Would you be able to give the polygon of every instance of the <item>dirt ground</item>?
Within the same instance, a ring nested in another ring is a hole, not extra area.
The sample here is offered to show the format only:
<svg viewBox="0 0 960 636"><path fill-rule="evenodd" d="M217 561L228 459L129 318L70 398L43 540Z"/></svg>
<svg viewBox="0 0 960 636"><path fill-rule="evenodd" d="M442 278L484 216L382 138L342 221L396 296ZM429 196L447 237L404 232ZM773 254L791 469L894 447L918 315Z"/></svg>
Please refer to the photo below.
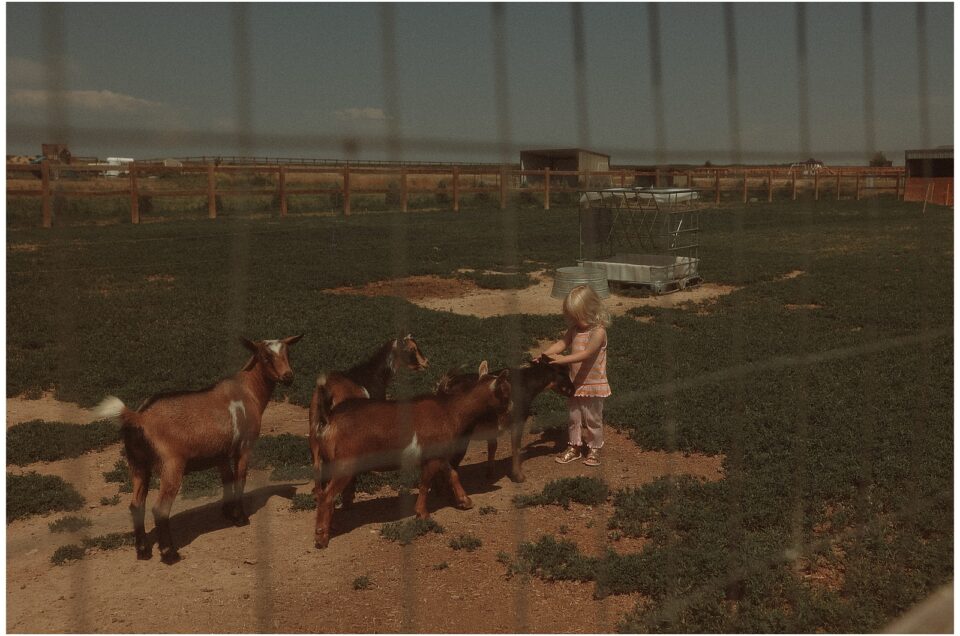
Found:
<svg viewBox="0 0 960 636"><path fill-rule="evenodd" d="M593 584L506 579L506 567L496 559L500 551L515 555L518 544L548 534L573 540L587 553L598 554L608 547L624 553L641 550L642 540L611 540L604 529L613 505L515 509L510 500L515 494L539 492L548 481L564 476L591 475L603 477L614 488L639 485L668 474L690 474L711 480L722 478L721 457L644 451L610 425L601 467L591 468L579 463L560 465L552 461L557 441L535 433L524 437L526 483L514 484L504 475L509 465L509 440L501 437L495 480L485 478L485 443L473 442L460 470L475 508L459 511L432 497L431 514L446 532L424 535L405 547L379 537L382 524L411 517L413 496L399 497L389 489L372 496L360 493L353 509L335 514L331 546L321 551L312 547L313 512L291 512L290 497L311 491L308 482L269 482L266 472L254 471L248 481L245 500L252 524L244 528L229 527L220 515L218 497L175 501L172 528L184 560L172 566L162 565L155 550L151 561L136 561L132 547L93 553L61 567L50 564L50 557L59 545L79 542L81 537L131 530L126 495L119 506L96 503L117 493L117 484L107 484L101 476L120 458L120 445L79 458L7 469L60 475L72 483L88 501L83 513L94 525L82 534L53 534L47 527L60 513L16 521L7 525L7 631L12 632L545 632L612 632L622 616L640 600L636 594L592 600ZM36 418L81 423L93 420L89 411L45 397L41 400L7 399L7 426ZM306 433L306 410L293 405L272 403L265 412L263 434ZM483 546L472 552L451 549L449 541L464 532L480 537ZM369 589L354 590L355 579L369 577ZM496 513L479 514L491 506Z"/></svg>
<svg viewBox="0 0 960 636"><path fill-rule="evenodd" d="M524 289L514 290L495 290L481 288L468 279L446 278L434 276L418 276L375 282L359 287L345 287L329 290L330 293L376 296L386 295L401 297L424 308L480 317L488 317L521 313L539 315L560 315L561 300L551 297L553 279L546 271L532 272L538 283ZM703 305L734 291L737 287L707 283L688 289L658 296L630 297L613 292L604 302L611 314L621 316L634 307L652 307L671 308L686 305Z"/></svg>

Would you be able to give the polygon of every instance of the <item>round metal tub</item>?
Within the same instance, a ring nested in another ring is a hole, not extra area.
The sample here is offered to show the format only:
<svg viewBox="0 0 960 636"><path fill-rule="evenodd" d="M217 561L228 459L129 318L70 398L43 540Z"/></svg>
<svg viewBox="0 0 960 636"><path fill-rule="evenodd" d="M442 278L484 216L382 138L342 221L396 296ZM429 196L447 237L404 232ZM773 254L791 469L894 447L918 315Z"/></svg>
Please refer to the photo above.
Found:
<svg viewBox="0 0 960 636"><path fill-rule="evenodd" d="M562 299L575 287L582 285L588 285L597 293L600 298L608 298L610 294L605 271L599 268L574 266L557 268L551 293L552 297Z"/></svg>

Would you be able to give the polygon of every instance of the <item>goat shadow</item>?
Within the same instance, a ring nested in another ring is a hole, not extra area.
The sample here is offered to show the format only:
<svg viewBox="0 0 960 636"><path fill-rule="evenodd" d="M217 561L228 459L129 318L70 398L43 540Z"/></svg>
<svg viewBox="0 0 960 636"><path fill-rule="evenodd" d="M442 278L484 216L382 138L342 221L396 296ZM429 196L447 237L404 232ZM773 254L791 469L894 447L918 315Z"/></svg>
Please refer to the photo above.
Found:
<svg viewBox="0 0 960 636"><path fill-rule="evenodd" d="M354 502L348 510L337 509L333 516L331 527L333 536L346 534L358 528L372 524L398 521L414 515L414 505L418 495L414 493L402 494L385 494L373 498ZM504 487L497 483L508 476L513 458L507 456L494 461L494 473L492 477L488 477L486 460L462 465L457 469L463 487L469 496L497 491ZM522 448L525 460L540 456L554 454L564 447L565 431L549 429L540 432L540 438ZM438 489L433 485L427 499L428 510L431 514L446 507L453 507L454 503L449 493Z"/></svg>
<svg viewBox="0 0 960 636"><path fill-rule="evenodd" d="M179 549L187 546L202 535L236 526L222 514L222 502L218 500L182 511L170 517L170 526L174 544ZM264 507L271 497L276 496L292 499L296 491L296 484L278 484L265 486L248 491L243 496L244 509L250 518ZM152 549L157 544L156 527L147 532L147 540Z"/></svg>

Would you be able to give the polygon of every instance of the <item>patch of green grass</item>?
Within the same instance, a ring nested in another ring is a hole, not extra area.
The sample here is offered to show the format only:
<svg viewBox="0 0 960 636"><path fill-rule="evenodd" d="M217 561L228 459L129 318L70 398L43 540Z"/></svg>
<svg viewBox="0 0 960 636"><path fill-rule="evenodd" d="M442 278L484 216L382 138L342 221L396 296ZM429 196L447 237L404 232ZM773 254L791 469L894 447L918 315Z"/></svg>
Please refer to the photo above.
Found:
<svg viewBox="0 0 960 636"><path fill-rule="evenodd" d="M308 441L304 436L287 433L283 433L279 435L262 436L257 440L253 450L250 467L254 469L290 469L290 467L311 467L311 455ZM295 350L291 349L291 357L295 356Z"/></svg>
<svg viewBox="0 0 960 636"><path fill-rule="evenodd" d="M37 514L61 511L74 511L81 508L85 500L73 487L58 476L41 475L35 472L29 472L22 475L7 473L6 508L7 522Z"/></svg>
<svg viewBox="0 0 960 636"><path fill-rule="evenodd" d="M80 545L74 544L67 544L56 549L50 560L55 565L63 565L67 562L73 560L79 560L85 557L87 549Z"/></svg>
<svg viewBox="0 0 960 636"><path fill-rule="evenodd" d="M370 589L372 586L372 582L368 575L364 575L354 579L353 584L353 589L358 591Z"/></svg>
<svg viewBox="0 0 960 636"><path fill-rule="evenodd" d="M125 546L134 545L134 534L131 532L121 532L119 533L111 533L90 538L83 539L83 546L89 549L108 550L114 550Z"/></svg>
<svg viewBox="0 0 960 636"><path fill-rule="evenodd" d="M497 508L493 506L481 506L478 511L480 515L497 514Z"/></svg>
<svg viewBox="0 0 960 636"><path fill-rule="evenodd" d="M404 521L393 522L387 523L382 526L380 534L386 539L400 543L402 545L406 545L410 543L416 538L431 532L436 533L443 533L443 528L431 518L425 519L414 518Z"/></svg>
<svg viewBox="0 0 960 636"><path fill-rule="evenodd" d="M272 481L301 481L313 479L313 469L311 465L304 465L302 466L280 466L273 469L270 474L269 479Z"/></svg>
<svg viewBox="0 0 960 636"><path fill-rule="evenodd" d="M84 453L105 448L120 441L118 424L108 421L100 421L83 425L37 420L33 420L12 426L7 429L7 464L21 466L40 461L56 461L79 456Z"/></svg>
<svg viewBox="0 0 960 636"><path fill-rule="evenodd" d="M464 533L450 539L449 544L450 547L455 550L465 550L468 552L472 552L481 547L483 542L477 537L468 533Z"/></svg>
<svg viewBox="0 0 960 636"><path fill-rule="evenodd" d="M458 277L472 281L479 287L487 289L498 289L502 290L513 289L524 289L532 285L536 284L536 280L528 272L511 272L493 273L476 271L458 272Z"/></svg>
<svg viewBox="0 0 960 636"><path fill-rule="evenodd" d="M93 523L88 517L73 515L68 515L48 524L49 530L54 533L72 532L76 532L83 529L91 527Z"/></svg>
<svg viewBox="0 0 960 636"><path fill-rule="evenodd" d="M223 484L219 470L215 468L210 469L186 473L183 478L180 492L185 499L189 499L214 496L222 493Z"/></svg>
<svg viewBox="0 0 960 636"><path fill-rule="evenodd" d="M516 495L512 501L518 507L553 505L558 505L568 508L571 502L589 505L595 505L605 502L609 495L609 487L602 479L589 477L573 477L554 480L545 485L541 493L530 495Z"/></svg>
<svg viewBox="0 0 960 636"><path fill-rule="evenodd" d="M291 511L295 511L316 510L316 502L313 494L295 493L291 500Z"/></svg>
<svg viewBox="0 0 960 636"><path fill-rule="evenodd" d="M356 491L373 494L384 488L390 488L400 493L405 493L419 484L420 474L419 467L407 470L384 471L363 473L356 476Z"/></svg>
<svg viewBox="0 0 960 636"><path fill-rule="evenodd" d="M713 485L677 480L618 498L612 532L646 537L642 554L596 561L597 590L635 589L656 602L639 605L620 627L629 631L770 632L874 632L953 577L953 306L942 294L953 285L954 211L889 200L845 201L822 200L726 207L701 214L700 267L705 283L740 287L697 310L651 307L641 310L652 322L617 316L609 330L608 368L615 393L605 401L604 416L646 450L720 455L723 479ZM464 198L471 214L432 213L242 219L232 210L214 223L186 222L9 230L8 242L38 246L33 250L9 250L7 261L7 396L54 390L58 398L91 406L109 392L133 405L157 391L199 388L236 371L248 355L235 341L237 331L253 337L278 337L323 324L290 351L295 384L277 389L275 397L306 406L318 372L352 366L391 336L397 321L410 325L432 365L423 374L400 373L390 391L397 398L431 390L442 370L487 359L494 368L518 362L524 348L563 332L560 315L480 318L427 310L398 298L335 297L324 290L394 277L392 260L371 258L397 244L410 245L402 274L455 276L458 269L524 271L502 230L515 226L522 256L548 269L569 265L579 249L575 194L569 194L570 207L550 210L496 209L489 196ZM781 562L791 545L815 546L825 541L839 548L819 557L844 575L841 590L826 589ZM197 264L230 264L238 236L251 236L242 317L235 314L233 268ZM535 430L564 430L564 400L546 393L536 399ZM728 577L746 567L735 600L727 599ZM321 196L293 197L292 204L308 211ZM58 337L67 319L76 338ZM209 325L226 325L212 336Z"/></svg>
<svg viewBox="0 0 960 636"><path fill-rule="evenodd" d="M596 567L595 560L581 555L575 543L564 540L558 541L550 536L543 536L536 543L524 542L520 544L516 559L511 561L508 566L508 576L519 574L524 575L536 575L547 580L564 580L587 581L595 578Z"/></svg>

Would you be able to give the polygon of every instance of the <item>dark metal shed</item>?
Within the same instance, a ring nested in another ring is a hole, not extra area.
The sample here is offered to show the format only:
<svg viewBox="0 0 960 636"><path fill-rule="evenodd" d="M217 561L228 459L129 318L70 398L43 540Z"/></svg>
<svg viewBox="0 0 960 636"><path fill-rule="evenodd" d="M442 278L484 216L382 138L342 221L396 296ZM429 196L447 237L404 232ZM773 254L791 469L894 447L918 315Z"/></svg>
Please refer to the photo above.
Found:
<svg viewBox="0 0 960 636"><path fill-rule="evenodd" d="M543 170L548 168L552 171L585 171L598 172L609 171L610 161L609 155L579 148L565 149L522 150L520 154L521 170ZM570 186L584 185L587 180L583 177L567 176L562 179ZM538 176L527 176L525 180L529 183L542 182L542 178Z"/></svg>

